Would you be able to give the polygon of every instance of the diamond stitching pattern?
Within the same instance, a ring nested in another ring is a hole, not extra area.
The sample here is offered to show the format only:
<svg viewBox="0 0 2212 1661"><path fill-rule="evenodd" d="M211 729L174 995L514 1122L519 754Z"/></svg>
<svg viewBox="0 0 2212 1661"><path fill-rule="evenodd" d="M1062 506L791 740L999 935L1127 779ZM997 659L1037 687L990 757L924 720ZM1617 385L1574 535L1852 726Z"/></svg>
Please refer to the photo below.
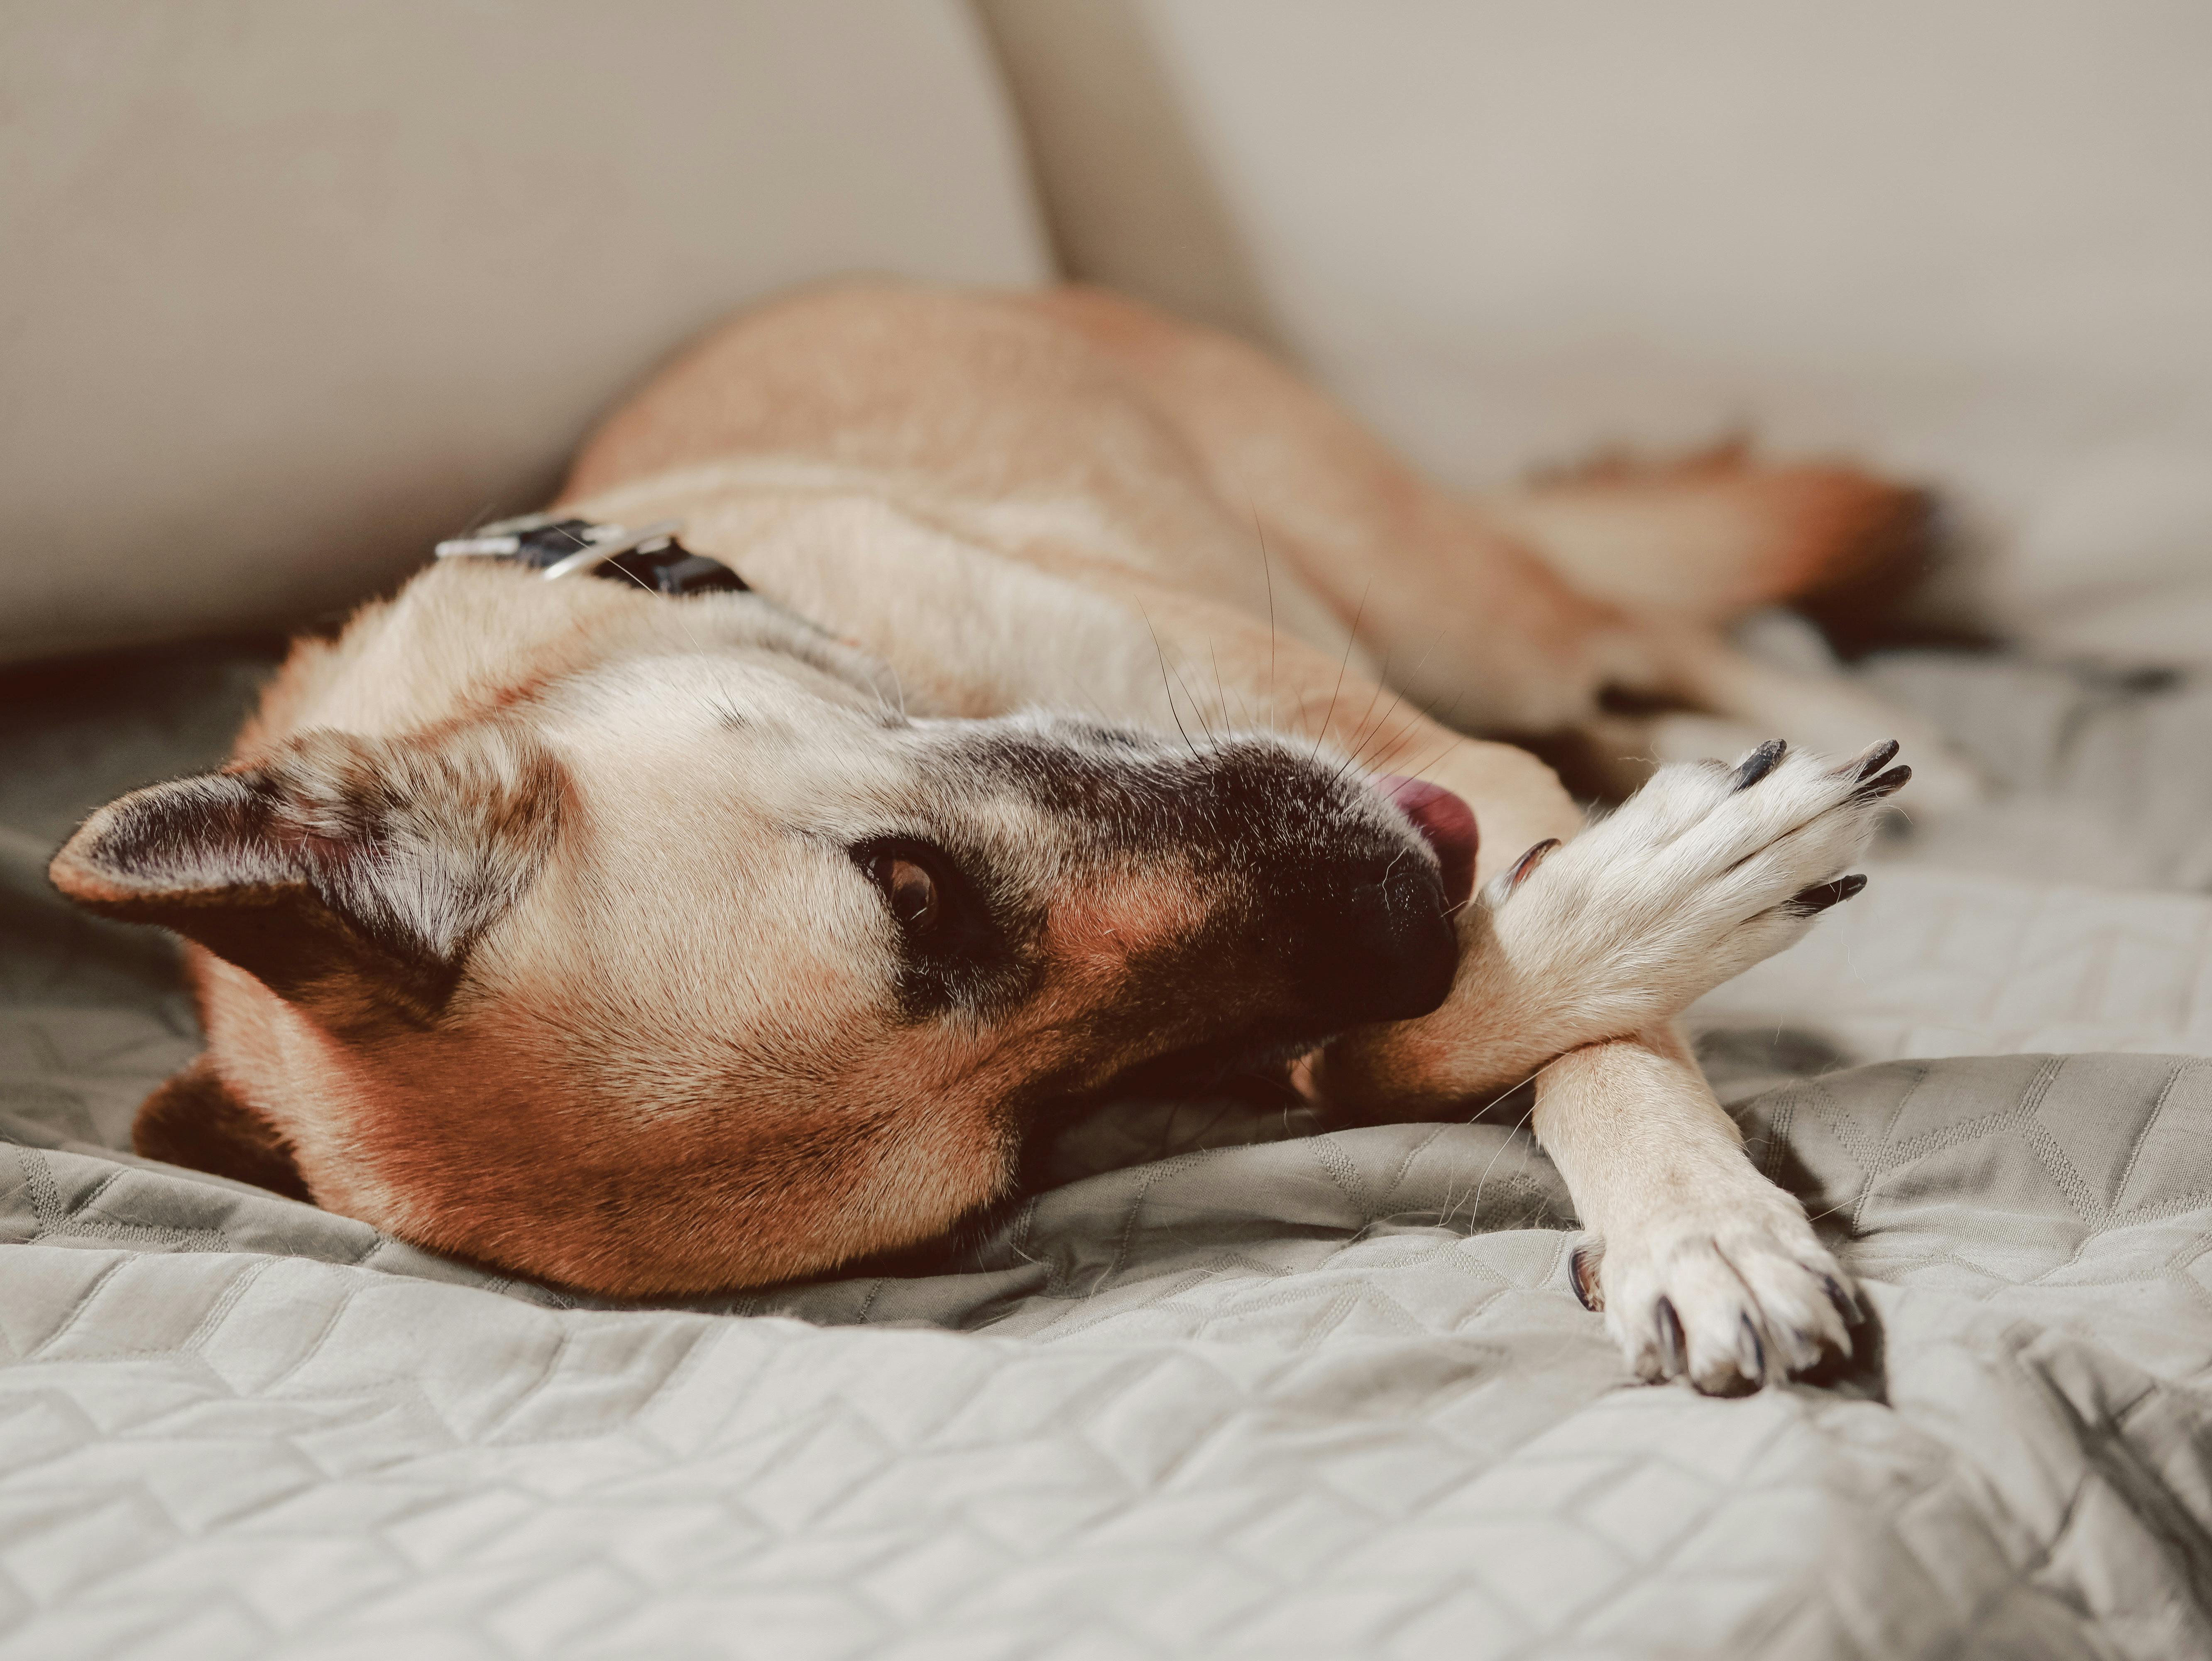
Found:
<svg viewBox="0 0 2212 1661"><path fill-rule="evenodd" d="M0 1654L168 1655L183 1634L210 1654L427 1652L491 1656L1416 1655L1443 1641L1485 1657L1680 1652L1965 1653L2058 1621L2100 1652L2165 1656L2212 1646L2187 1531L2212 1519L2212 1317L2201 1277L2212 1205L2118 1204L2153 1139L2212 1132L2212 1069L2118 1056L1891 1064L1791 1087L1750 1104L1745 1124L1822 1207L1860 1201L1856 1256L1884 1323L1887 1401L1802 1388L1731 1403L1628 1386L1595 1320L1572 1302L1557 1227L1455 1227L1475 1172L1510 1152L1554 1211L1562 1199L1543 1161L1489 1127L1394 1127L1238 1149L1096 1177L1044 1195L963 1274L870 1288L799 1288L749 1299L754 1315L570 1307L364 1240L345 1219L64 1147L0 1147L4 1317L18 1357L0 1376ZM1241 1226L1209 1252L1205 1196L1232 1194L1241 1219L1279 1187L1298 1195L1299 1226L1273 1239ZM1962 1160L1999 1204L1920 1215ZM1001 1281L1028 1256L1094 1266L1006 1297ZM2112 1184L2083 1200L2088 1171L2027 1134L2057 1122Z"/></svg>

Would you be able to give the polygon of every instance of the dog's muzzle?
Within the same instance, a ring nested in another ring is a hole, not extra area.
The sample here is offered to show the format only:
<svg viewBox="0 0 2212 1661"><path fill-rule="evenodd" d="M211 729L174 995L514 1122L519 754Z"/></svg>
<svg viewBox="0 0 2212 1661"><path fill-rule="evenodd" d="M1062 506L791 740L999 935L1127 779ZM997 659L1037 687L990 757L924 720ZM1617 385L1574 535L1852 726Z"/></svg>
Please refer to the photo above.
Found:
<svg viewBox="0 0 2212 1661"><path fill-rule="evenodd" d="M1414 857L1394 856L1353 870L1342 891L1300 906L1297 995L1329 1025L1357 1025L1415 1018L1437 1008L1448 995L1456 972L1459 945L1437 870Z"/></svg>

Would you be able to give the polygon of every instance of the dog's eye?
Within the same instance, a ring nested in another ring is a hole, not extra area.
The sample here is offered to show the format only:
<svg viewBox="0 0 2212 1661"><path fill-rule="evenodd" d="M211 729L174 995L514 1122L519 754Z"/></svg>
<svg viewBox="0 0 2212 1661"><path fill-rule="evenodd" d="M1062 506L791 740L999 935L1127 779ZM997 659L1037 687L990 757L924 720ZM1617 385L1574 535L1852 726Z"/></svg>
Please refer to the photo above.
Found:
<svg viewBox="0 0 2212 1661"><path fill-rule="evenodd" d="M958 879L949 861L938 850L925 844L900 841L865 845L853 850L856 862L878 889L909 940L923 946L941 942L952 932L959 889Z"/></svg>
<svg viewBox="0 0 2212 1661"><path fill-rule="evenodd" d="M900 948L894 967L898 991L908 1018L927 1019L953 1006L982 1008L994 997L1011 997L1016 964L1003 924L975 869L933 843L911 837L884 837L853 843L847 850L856 868L875 886L899 929Z"/></svg>
<svg viewBox="0 0 2212 1661"><path fill-rule="evenodd" d="M895 916L910 933L927 933L933 928L940 910L939 891L935 879L918 863L903 858L880 855L875 879L883 890Z"/></svg>

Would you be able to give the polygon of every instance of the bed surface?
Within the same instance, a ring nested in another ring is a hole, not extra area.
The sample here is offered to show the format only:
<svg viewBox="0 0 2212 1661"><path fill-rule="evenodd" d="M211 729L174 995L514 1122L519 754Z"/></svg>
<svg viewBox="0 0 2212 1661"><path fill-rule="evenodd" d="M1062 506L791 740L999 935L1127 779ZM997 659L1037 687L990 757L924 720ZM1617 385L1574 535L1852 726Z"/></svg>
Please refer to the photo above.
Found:
<svg viewBox="0 0 2212 1661"><path fill-rule="evenodd" d="M356 1222L123 1153L137 1099L198 1045L160 944L62 910L39 873L76 815L123 788L213 760L268 655L240 647L147 654L17 686L0 740L0 1655L579 1656L2212 1655L2212 1086L2210 690L1955 656L1893 657L1866 672L1945 725L2003 788L1992 806L1886 845L1867 893L1696 1011L1703 1059L1769 1171L1804 1196L1869 1290L1881 1341L1846 1377L1731 1402L1634 1386L1565 1275L1573 1224L1557 1174L1510 1123L1381 1128L1319 1136L1201 1103L1103 1111L1067 1137L1055 1186L943 1275L840 1281L682 1310L593 1307L430 1257Z"/></svg>

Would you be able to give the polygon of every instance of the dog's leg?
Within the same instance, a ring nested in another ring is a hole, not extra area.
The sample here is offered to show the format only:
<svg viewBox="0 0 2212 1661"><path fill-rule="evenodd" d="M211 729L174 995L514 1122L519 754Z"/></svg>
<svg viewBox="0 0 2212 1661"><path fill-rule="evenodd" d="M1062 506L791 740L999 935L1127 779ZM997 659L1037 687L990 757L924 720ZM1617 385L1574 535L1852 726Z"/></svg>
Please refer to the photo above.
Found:
<svg viewBox="0 0 2212 1661"><path fill-rule="evenodd" d="M1651 1382L1682 1375L1707 1394L1735 1394L1850 1354L1856 1305L1848 1278L1819 1241L1797 1202L1763 1177L1747 1159L1740 1135L1669 1025L1631 1038L1584 1047L1557 1058L1538 1075L1533 1129L1565 1177L1584 1227L1595 1238L1575 1254L1574 1279L1585 1304L1605 1313L1607 1328L1638 1375Z"/></svg>
<svg viewBox="0 0 2212 1661"><path fill-rule="evenodd" d="M1320 1057L1312 1077L1325 1098L1373 1118L1436 1116L1535 1074L1538 1137L1554 1148L1583 1220L1606 1239L1607 1258L1595 1280L1630 1361L1650 1377L1686 1372L1703 1387L1729 1388L1802 1370L1844 1339L1808 1303L1848 1284L1813 1238L1795 1203L1757 1173L1668 1022L1694 998L1797 939L1820 911L1858 891L1844 870L1863 849L1887 798L1910 776L1885 743L1841 765L1770 742L1731 767L1708 762L1668 766L1617 812L1565 845L1540 843L1488 883L1462 916L1462 968L1445 1007L1421 1020L1346 1034ZM1758 1354L1757 1368L1726 1359Z"/></svg>
<svg viewBox="0 0 2212 1661"><path fill-rule="evenodd" d="M1782 731L1814 747L1848 753L1881 733L1901 736L1917 756L1917 806L1936 813L1968 806L1981 797L1981 781L1929 721L1868 691L1834 666L1786 668L1743 652L1725 636L1723 625L1758 606L1792 597L1855 591L1865 599L1907 587L1930 567L1926 497L1849 466L1753 464L1740 446L1669 467L1603 469L1489 497L1480 506L1490 522L1525 545L1580 593L1617 607L1635 623L1627 637L1607 642L1608 691L1660 697L1687 709L1641 719L1591 711L1579 724L1605 754L1627 750L1655 764L1731 751L1760 733Z"/></svg>
<svg viewBox="0 0 2212 1661"><path fill-rule="evenodd" d="M1657 696L1679 706L1645 715L1605 710L1580 722L1581 746L1556 752L1583 789L1613 798L1629 795L1667 764L1743 751L1770 732L1784 731L1812 748L1847 754L1881 733L1898 737L1915 757L1914 808L1937 815L1972 806L1986 794L1982 777L1931 723L1909 708L1890 703L1832 667L1786 666L1749 654L1719 635L1701 628L1655 625L1643 633L1634 672L1620 678L1626 691Z"/></svg>
<svg viewBox="0 0 2212 1661"><path fill-rule="evenodd" d="M1258 523L1265 550L1354 630L1395 690L1468 732L1584 737L1608 788L1632 788L1656 762L1682 758L1735 722L1844 753L1880 735L1905 736L1929 771L1919 802L1931 808L1974 794L1972 776L1913 715L1888 707L1838 675L1795 674L1749 660L1723 637L1731 619L1785 598L1891 593L1929 569L1935 520L1923 495L1847 465L1755 462L1740 445L1664 465L1609 465L1467 501L1424 480L1325 398L1255 350L1101 293L1062 289L1032 303L1090 338L1149 399L1198 459L1231 524ZM1691 714L1650 721L1615 714L1609 694L1688 705Z"/></svg>
<svg viewBox="0 0 2212 1661"><path fill-rule="evenodd" d="M1669 464L1606 463L1493 494L1479 504L1486 519L1534 551L1579 592L1634 614L1719 622L1773 601L1862 582L1899 590L1926 572L1932 516L1925 495L1848 465L1758 461L1739 443Z"/></svg>

